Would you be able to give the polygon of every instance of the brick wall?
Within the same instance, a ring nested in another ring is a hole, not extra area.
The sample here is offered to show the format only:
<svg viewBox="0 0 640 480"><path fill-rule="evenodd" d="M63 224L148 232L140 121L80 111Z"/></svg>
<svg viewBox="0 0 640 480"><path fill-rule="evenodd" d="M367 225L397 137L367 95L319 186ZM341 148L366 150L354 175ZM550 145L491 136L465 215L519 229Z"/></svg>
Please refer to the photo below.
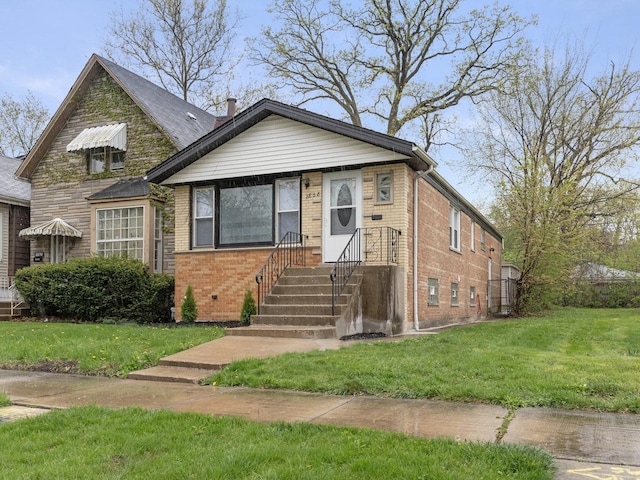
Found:
<svg viewBox="0 0 640 480"><path fill-rule="evenodd" d="M188 284L191 284L198 309L198 320L217 321L239 321L244 295L247 289L251 290L255 300L257 301L257 286L255 278L257 272L271 252L273 247L268 248L227 249L184 252L176 253L176 290L175 294L176 302L176 319L181 320L180 309ZM308 250L307 262L311 262L312 256Z"/></svg>

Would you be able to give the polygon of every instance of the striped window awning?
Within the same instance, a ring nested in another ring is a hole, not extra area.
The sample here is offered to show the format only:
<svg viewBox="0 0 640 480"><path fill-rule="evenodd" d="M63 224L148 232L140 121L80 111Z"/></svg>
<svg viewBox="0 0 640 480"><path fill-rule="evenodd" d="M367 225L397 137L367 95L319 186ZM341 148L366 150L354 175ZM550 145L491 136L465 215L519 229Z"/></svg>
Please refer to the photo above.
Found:
<svg viewBox="0 0 640 480"><path fill-rule="evenodd" d="M22 238L32 239L43 236L57 236L82 238L82 232L70 225L60 218L56 218L37 226L29 227L20 231L18 236Z"/></svg>
<svg viewBox="0 0 640 480"><path fill-rule="evenodd" d="M94 148L109 147L124 151L126 150L126 122L117 124L88 128L84 129L74 140L67 145L67 152L86 150Z"/></svg>

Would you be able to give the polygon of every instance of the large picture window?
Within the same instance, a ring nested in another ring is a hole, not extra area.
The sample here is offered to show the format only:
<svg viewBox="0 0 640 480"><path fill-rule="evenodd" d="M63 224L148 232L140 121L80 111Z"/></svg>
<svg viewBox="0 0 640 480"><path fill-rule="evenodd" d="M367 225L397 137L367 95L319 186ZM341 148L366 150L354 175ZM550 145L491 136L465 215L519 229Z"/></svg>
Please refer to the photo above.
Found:
<svg viewBox="0 0 640 480"><path fill-rule="evenodd" d="M97 210L96 234L96 250L97 254L104 257L119 256L143 260L144 208L140 207L105 209Z"/></svg>
<svg viewBox="0 0 640 480"><path fill-rule="evenodd" d="M226 188L221 188L219 206L220 210L219 219L219 225L220 245L229 245L267 243L273 243L273 184L249 186Z"/></svg>
<svg viewBox="0 0 640 480"><path fill-rule="evenodd" d="M211 247L215 246L270 245L278 242L289 230L298 233L300 229L300 178L287 178L257 185L228 185L200 187L194 189L193 203L193 243L195 247L207 246Z"/></svg>

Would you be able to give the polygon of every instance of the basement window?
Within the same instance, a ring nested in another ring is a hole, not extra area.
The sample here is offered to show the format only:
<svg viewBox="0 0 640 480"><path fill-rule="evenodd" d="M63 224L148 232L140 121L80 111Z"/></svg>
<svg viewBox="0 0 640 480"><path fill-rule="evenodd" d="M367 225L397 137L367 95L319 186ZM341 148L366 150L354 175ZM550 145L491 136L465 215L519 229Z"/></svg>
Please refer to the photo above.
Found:
<svg viewBox="0 0 640 480"><path fill-rule="evenodd" d="M428 305L437 306L438 304L438 279L428 278Z"/></svg>

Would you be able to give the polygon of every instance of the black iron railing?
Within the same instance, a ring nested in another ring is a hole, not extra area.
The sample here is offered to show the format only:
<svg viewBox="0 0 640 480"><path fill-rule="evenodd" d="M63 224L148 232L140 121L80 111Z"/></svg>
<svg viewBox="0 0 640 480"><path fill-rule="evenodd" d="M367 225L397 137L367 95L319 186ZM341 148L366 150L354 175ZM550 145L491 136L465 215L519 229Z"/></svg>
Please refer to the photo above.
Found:
<svg viewBox="0 0 640 480"><path fill-rule="evenodd" d="M397 264L399 259L399 239L401 232L390 227L379 227L375 228L356 229L339 258L337 260L330 274L332 285L332 315L335 315L335 305L356 268L361 264L363 254L366 264Z"/></svg>
<svg viewBox="0 0 640 480"><path fill-rule="evenodd" d="M279 279L287 268L293 265L305 265L305 242L306 236L295 232L287 232L283 238L275 247L256 275L256 281L258 285L258 295L257 306L259 315L261 306Z"/></svg>

